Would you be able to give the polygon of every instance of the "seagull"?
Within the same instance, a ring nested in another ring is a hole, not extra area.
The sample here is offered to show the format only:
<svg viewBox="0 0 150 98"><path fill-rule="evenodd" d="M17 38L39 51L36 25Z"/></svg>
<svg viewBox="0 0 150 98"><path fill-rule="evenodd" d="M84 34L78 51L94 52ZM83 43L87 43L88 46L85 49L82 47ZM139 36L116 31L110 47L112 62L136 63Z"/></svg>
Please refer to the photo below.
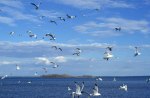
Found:
<svg viewBox="0 0 150 98"><path fill-rule="evenodd" d="M36 72L33 74L36 76L39 74Z"/></svg>
<svg viewBox="0 0 150 98"><path fill-rule="evenodd" d="M96 83L93 89L93 93L89 95L92 96L100 96L102 94L99 93L98 86Z"/></svg>
<svg viewBox="0 0 150 98"><path fill-rule="evenodd" d="M53 20L50 20L50 22L56 24L57 26L57 22Z"/></svg>
<svg viewBox="0 0 150 98"><path fill-rule="evenodd" d="M99 11L101 9L97 8L93 10Z"/></svg>
<svg viewBox="0 0 150 98"><path fill-rule="evenodd" d="M60 66L53 62L49 62L53 64L53 68L56 68Z"/></svg>
<svg viewBox="0 0 150 98"><path fill-rule="evenodd" d="M122 90L127 91L127 85L123 84L122 87L121 85L119 89Z"/></svg>
<svg viewBox="0 0 150 98"><path fill-rule="evenodd" d="M62 51L62 48L57 48L61 51Z"/></svg>
<svg viewBox="0 0 150 98"><path fill-rule="evenodd" d="M20 66L16 64L16 70L20 70Z"/></svg>
<svg viewBox="0 0 150 98"><path fill-rule="evenodd" d="M55 40L56 39L54 35L50 33L45 34L46 37L51 37L50 40Z"/></svg>
<svg viewBox="0 0 150 98"><path fill-rule="evenodd" d="M116 27L115 30L117 31L121 31L121 27Z"/></svg>
<svg viewBox="0 0 150 98"><path fill-rule="evenodd" d="M112 47L108 46L110 47L105 48L108 49L110 51L112 51Z"/></svg>
<svg viewBox="0 0 150 98"><path fill-rule="evenodd" d="M82 95L84 86L84 82L82 82L82 86L81 87L78 83L77 85L77 82L75 82L76 87L76 91L74 92L72 92L72 98L75 98L75 96L79 96L78 97L79 98L80 95L81 96Z"/></svg>
<svg viewBox="0 0 150 98"><path fill-rule="evenodd" d="M141 55L141 54L138 49L138 47L135 47L135 52L134 56L137 57L135 56Z"/></svg>
<svg viewBox="0 0 150 98"><path fill-rule="evenodd" d="M150 78L146 79L146 82L149 83L150 82Z"/></svg>
<svg viewBox="0 0 150 98"><path fill-rule="evenodd" d="M95 79L98 81L103 81L103 79L99 77Z"/></svg>
<svg viewBox="0 0 150 98"><path fill-rule="evenodd" d="M9 35L11 35L11 36L15 34L15 32L10 32Z"/></svg>
<svg viewBox="0 0 150 98"><path fill-rule="evenodd" d="M104 54L103 60L104 59L108 61L111 57L112 59L113 55L106 51Z"/></svg>
<svg viewBox="0 0 150 98"><path fill-rule="evenodd" d="M116 78L114 78L113 80L115 83L116 79Z"/></svg>
<svg viewBox="0 0 150 98"><path fill-rule="evenodd" d="M26 83L30 84L33 82L29 81Z"/></svg>
<svg viewBox="0 0 150 98"><path fill-rule="evenodd" d="M6 78L7 77L9 76L7 75L5 75L1 77L2 80Z"/></svg>
<svg viewBox="0 0 150 98"><path fill-rule="evenodd" d="M30 4L34 6L36 10L38 10L41 4L41 2L38 4L32 3Z"/></svg>
<svg viewBox="0 0 150 98"><path fill-rule="evenodd" d="M71 91L72 90L68 85L68 91Z"/></svg>
<svg viewBox="0 0 150 98"><path fill-rule="evenodd" d="M40 16L41 21L45 16Z"/></svg>
<svg viewBox="0 0 150 98"><path fill-rule="evenodd" d="M37 35L32 33L32 31L27 31L27 32L29 35L29 37L34 38L38 39L37 38Z"/></svg>
<svg viewBox="0 0 150 98"><path fill-rule="evenodd" d="M59 19L65 21L65 18L61 17L58 17Z"/></svg>
<svg viewBox="0 0 150 98"><path fill-rule="evenodd" d="M47 72L47 68L44 67L43 69L45 72L46 74Z"/></svg>
<svg viewBox="0 0 150 98"><path fill-rule="evenodd" d="M79 48L76 48L76 52L72 54L75 55L80 56L80 53L83 51Z"/></svg>
<svg viewBox="0 0 150 98"><path fill-rule="evenodd" d="M53 46L51 47L56 49L54 50L57 50L57 46Z"/></svg>
<svg viewBox="0 0 150 98"><path fill-rule="evenodd" d="M76 18L76 16L72 16L67 14L67 16L66 14L67 18L72 19Z"/></svg>

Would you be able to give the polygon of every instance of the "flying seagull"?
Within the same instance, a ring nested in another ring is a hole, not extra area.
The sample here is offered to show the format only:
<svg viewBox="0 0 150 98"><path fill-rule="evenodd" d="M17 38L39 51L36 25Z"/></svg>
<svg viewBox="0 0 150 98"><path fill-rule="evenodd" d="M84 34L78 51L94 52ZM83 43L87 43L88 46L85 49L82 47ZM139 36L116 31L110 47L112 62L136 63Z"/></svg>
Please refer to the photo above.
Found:
<svg viewBox="0 0 150 98"><path fill-rule="evenodd" d="M127 85L123 84L122 87L121 85L119 89L122 90L127 91Z"/></svg>
<svg viewBox="0 0 150 98"><path fill-rule="evenodd" d="M46 37L50 37L50 40L55 40L56 39L54 35L50 33L45 34Z"/></svg>
<svg viewBox="0 0 150 98"><path fill-rule="evenodd" d="M76 52L72 54L75 55L80 56L80 53L83 51L79 48L76 48Z"/></svg>
<svg viewBox="0 0 150 98"><path fill-rule="evenodd" d="M107 60L107 61L114 56L110 53L106 51L104 54L104 55L103 59Z"/></svg>
<svg viewBox="0 0 150 98"><path fill-rule="evenodd" d="M101 94L99 92L98 85L96 83L93 89L93 93L89 95L92 96L100 96Z"/></svg>
<svg viewBox="0 0 150 98"><path fill-rule="evenodd" d="M20 66L16 64L16 70L20 70Z"/></svg>
<svg viewBox="0 0 150 98"><path fill-rule="evenodd" d="M51 47L56 49L54 50L57 50L57 46L53 46Z"/></svg>
<svg viewBox="0 0 150 98"><path fill-rule="evenodd" d="M41 2L38 4L32 3L30 4L34 6L36 10L38 10L41 4Z"/></svg>
<svg viewBox="0 0 150 98"><path fill-rule="evenodd" d="M68 19L72 19L76 18L76 16L72 16L67 14L68 15L66 15Z"/></svg>
<svg viewBox="0 0 150 98"><path fill-rule="evenodd" d="M56 64L57 63L51 62L49 63L53 64L53 68L56 68L60 66Z"/></svg>
<svg viewBox="0 0 150 98"><path fill-rule="evenodd" d="M50 20L50 22L55 24L56 26L57 24L57 22L53 20Z"/></svg>
<svg viewBox="0 0 150 98"><path fill-rule="evenodd" d="M65 21L65 18L61 17L58 17L59 19Z"/></svg>
<svg viewBox="0 0 150 98"><path fill-rule="evenodd" d="M38 39L37 38L37 35L33 33L31 32L33 31L27 31L27 32L29 36L29 37L34 38Z"/></svg>
<svg viewBox="0 0 150 98"><path fill-rule="evenodd" d="M107 50L112 51L112 47L110 46L109 46L105 49L109 49Z"/></svg>
<svg viewBox="0 0 150 98"><path fill-rule="evenodd" d="M47 68L44 67L43 69L46 74L47 72Z"/></svg>
<svg viewBox="0 0 150 98"><path fill-rule="evenodd" d="M121 31L121 27L116 27L115 30L117 31Z"/></svg>
<svg viewBox="0 0 150 98"><path fill-rule="evenodd" d="M141 53L139 51L138 47L135 47L135 51L134 55L135 57L139 55L141 55Z"/></svg>
<svg viewBox="0 0 150 98"><path fill-rule="evenodd" d="M11 35L11 36L15 34L15 32L10 32L9 35Z"/></svg>
<svg viewBox="0 0 150 98"><path fill-rule="evenodd" d="M75 82L76 87L76 91L74 92L72 92L72 98L75 98L75 96L79 96L78 97L79 98L80 95L81 96L82 95L84 87L84 82L82 82L82 86L81 87L78 83L77 85L77 82Z"/></svg>
<svg viewBox="0 0 150 98"><path fill-rule="evenodd" d="M7 77L9 76L7 75L5 75L1 77L2 80L6 78Z"/></svg>

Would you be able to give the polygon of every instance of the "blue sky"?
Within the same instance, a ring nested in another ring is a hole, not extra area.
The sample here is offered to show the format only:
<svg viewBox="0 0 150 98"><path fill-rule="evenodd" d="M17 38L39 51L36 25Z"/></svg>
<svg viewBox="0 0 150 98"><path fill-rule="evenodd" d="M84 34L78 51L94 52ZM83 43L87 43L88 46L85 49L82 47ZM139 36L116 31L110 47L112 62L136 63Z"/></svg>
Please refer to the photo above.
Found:
<svg viewBox="0 0 150 98"><path fill-rule="evenodd" d="M87 74L90 75L111 76L109 75L121 76L132 75L130 76L139 75L149 75L150 63L149 59L150 57L150 14L150 1L148 0L1 0L0 3L0 43L0 75L27 76L33 76L36 71L40 75L45 74L42 68L44 67L48 68L48 74L60 74L83 75ZM103 60L103 54L107 46L113 46L113 50L112 52L115 57L108 61ZM57 40L51 41L47 39L41 39L47 33L51 33L55 35ZM134 53L134 47L136 46L140 47L140 52L143 54L137 57L133 57ZM77 47L82 49L81 56L77 57L72 55ZM37 35L37 39L28 37L27 30L33 31L32 32ZM51 61L55 62L61 66L57 69L53 69L50 63ZM34 7L30 4L31 2L37 4L41 1L41 4L38 10L35 10ZM64 52L56 51L50 47L54 45L62 48ZM78 16L74 19L67 19L66 14ZM21 69L22 70L16 71L15 63L16 64L20 65ZM117 27L121 27L122 29L120 32L113 29ZM57 17L62 17L66 19L65 22L58 19ZM58 25L48 22L51 20L55 20ZM15 32L11 37L9 34L10 32ZM46 16L42 19L40 17L42 16ZM100 9L97 11L94 9Z"/></svg>

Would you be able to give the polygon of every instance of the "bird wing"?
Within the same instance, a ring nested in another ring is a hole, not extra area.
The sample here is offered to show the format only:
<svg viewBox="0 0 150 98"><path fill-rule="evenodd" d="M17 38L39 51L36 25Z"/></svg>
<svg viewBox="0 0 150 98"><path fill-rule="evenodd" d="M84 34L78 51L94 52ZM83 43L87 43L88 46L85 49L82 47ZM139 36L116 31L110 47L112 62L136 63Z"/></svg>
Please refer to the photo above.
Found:
<svg viewBox="0 0 150 98"><path fill-rule="evenodd" d="M30 4L33 5L37 10L38 6L36 4L32 3Z"/></svg>

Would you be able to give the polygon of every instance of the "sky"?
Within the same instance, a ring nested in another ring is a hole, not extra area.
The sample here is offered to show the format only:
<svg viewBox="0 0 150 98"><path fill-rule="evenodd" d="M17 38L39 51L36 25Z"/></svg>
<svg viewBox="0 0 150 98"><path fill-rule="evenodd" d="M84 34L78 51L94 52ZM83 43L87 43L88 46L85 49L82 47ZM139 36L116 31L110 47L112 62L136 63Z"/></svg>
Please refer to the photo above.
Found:
<svg viewBox="0 0 150 98"><path fill-rule="evenodd" d="M0 76L6 75L11 76L33 76L36 71L38 75L51 74L58 74L81 75L87 75L110 76L135 76L150 75L149 71L150 67L150 60L149 62L150 54L150 11L147 9L150 9L150 0L1 0L0 3ZM108 61L104 60L103 56L107 46L112 46L113 48L112 54L115 56ZM50 33L56 36L56 40L55 41L47 39L49 38L42 39L46 33ZM140 56L134 57L135 46L139 47L141 54ZM80 48L82 51L80 56L71 55L76 51L76 48ZM27 31L32 31L32 33L36 34L38 38L30 38ZM41 1L41 5L37 11L31 3L39 4ZM63 51L56 50L50 47L54 45L63 49ZM50 62L54 62L60 66L54 69ZM66 14L76 16L76 18L72 19L67 18ZM115 31L116 27L121 27L121 31ZM20 66L21 70L16 70L16 64ZM65 22L61 20L57 17L61 17L65 18ZM43 68L47 68L48 73L44 73ZM57 25L49 21L53 20L57 22ZM10 32L16 32L12 35L10 35ZM40 17L44 16L44 18Z"/></svg>

